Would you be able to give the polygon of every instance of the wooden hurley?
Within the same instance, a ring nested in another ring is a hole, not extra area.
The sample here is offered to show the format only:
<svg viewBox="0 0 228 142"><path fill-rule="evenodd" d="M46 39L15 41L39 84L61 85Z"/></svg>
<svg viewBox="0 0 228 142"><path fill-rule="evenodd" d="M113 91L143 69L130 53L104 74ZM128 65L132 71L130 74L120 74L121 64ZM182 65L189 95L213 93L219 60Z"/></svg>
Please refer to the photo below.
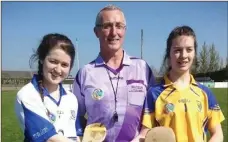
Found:
<svg viewBox="0 0 228 142"><path fill-rule="evenodd" d="M82 142L103 142L105 139L107 132L106 128L103 124L99 123L95 123L93 124L87 125L85 129L83 137Z"/></svg>
<svg viewBox="0 0 228 142"><path fill-rule="evenodd" d="M147 136L146 134L145 141L143 142L176 142L175 135L172 129L171 128L163 127L155 127L148 131Z"/></svg>

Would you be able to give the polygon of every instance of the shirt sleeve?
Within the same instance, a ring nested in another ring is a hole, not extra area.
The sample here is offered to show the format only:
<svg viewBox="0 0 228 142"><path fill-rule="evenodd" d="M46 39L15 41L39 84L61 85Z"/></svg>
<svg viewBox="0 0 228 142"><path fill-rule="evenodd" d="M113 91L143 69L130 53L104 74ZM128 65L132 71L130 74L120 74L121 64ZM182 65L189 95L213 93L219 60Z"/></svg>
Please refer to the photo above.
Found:
<svg viewBox="0 0 228 142"><path fill-rule="evenodd" d="M216 125L220 124L224 119L225 121L225 118L219 105L217 102L216 98L215 96L209 88L206 91L208 98L208 108L209 106L208 111L208 129L213 129Z"/></svg>
<svg viewBox="0 0 228 142"><path fill-rule="evenodd" d="M155 127L155 100L152 94L152 90L150 89L149 88L144 104L144 110L143 114L142 125L146 126L147 128L151 128Z"/></svg>
<svg viewBox="0 0 228 142"><path fill-rule="evenodd" d="M21 127L24 132L25 138L27 140L35 142L46 141L51 137L56 134L57 134L55 129L53 125L49 121L45 111L44 108L41 107L32 101L26 98L22 100L19 96L20 95L18 92L15 104L15 109L16 115L19 121Z"/></svg>
<svg viewBox="0 0 228 142"><path fill-rule="evenodd" d="M73 92L76 97L78 101L78 110L76 124L77 135L79 136L83 136L83 134L85 126L85 121L86 121L84 117L86 112L85 101L85 97L81 90L82 83L81 82L81 76L82 78L81 70L79 70L75 78L73 85Z"/></svg>

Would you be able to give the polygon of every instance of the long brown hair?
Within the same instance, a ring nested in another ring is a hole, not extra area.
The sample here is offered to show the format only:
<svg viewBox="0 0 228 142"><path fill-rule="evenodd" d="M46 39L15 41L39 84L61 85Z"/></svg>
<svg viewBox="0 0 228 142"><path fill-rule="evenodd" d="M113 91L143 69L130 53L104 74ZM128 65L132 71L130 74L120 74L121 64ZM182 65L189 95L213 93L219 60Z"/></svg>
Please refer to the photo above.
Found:
<svg viewBox="0 0 228 142"><path fill-rule="evenodd" d="M197 63L197 44L196 35L194 31L191 27L187 26L179 26L175 28L174 28L169 35L166 43L166 48L165 55L163 61L162 67L161 68L161 72L165 73L165 74L170 71L172 67L169 65L170 55L171 48L173 40L174 39L180 36L184 35L188 36L192 36L194 40L195 57L194 63L192 64L196 65Z"/></svg>
<svg viewBox="0 0 228 142"><path fill-rule="evenodd" d="M40 93L42 101L44 101L43 90L43 82L42 84L43 78L43 62L46 57L52 49L57 48L59 48L63 50L71 57L71 61L70 68L72 69L74 63L75 55L75 49L73 44L70 39L66 36L61 34L55 33L53 34L48 34L44 36L41 42L36 51L31 57L29 62L31 67L34 62L38 60L38 80Z"/></svg>

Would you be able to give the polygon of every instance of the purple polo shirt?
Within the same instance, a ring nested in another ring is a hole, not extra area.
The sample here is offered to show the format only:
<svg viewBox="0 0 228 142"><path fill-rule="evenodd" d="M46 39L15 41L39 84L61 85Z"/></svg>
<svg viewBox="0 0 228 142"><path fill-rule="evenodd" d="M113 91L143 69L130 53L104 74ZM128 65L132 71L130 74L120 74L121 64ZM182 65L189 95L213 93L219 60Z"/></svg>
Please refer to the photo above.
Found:
<svg viewBox="0 0 228 142"><path fill-rule="evenodd" d="M87 125L94 123L101 123L105 125L108 131L105 141L110 142L124 142L131 141L139 132L141 125L141 120L142 112L144 101L146 95L147 89L154 81L154 77L150 68L144 60L133 57L128 56L124 50L124 57L122 62L122 66L116 70L109 68L105 63L99 54L96 59L90 63L81 68L77 74L73 86L73 92L76 96L78 100L79 106L78 116L84 116L86 112L88 116ZM115 110L115 100L113 87L116 91L117 83L118 81L118 86L116 96L116 109L118 116L118 121L114 122L112 118ZM81 124L79 118L76 126L78 134L83 133ZM108 79L110 75L111 79Z"/></svg>

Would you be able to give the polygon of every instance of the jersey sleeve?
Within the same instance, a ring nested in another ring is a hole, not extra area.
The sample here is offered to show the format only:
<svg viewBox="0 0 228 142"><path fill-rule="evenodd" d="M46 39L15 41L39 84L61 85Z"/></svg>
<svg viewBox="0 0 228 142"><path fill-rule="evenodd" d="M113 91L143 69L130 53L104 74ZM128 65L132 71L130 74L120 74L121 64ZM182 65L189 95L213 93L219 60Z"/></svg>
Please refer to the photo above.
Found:
<svg viewBox="0 0 228 142"><path fill-rule="evenodd" d="M215 96L209 88L207 88L206 91L208 98L208 126L207 124L208 128L208 129L212 129L213 128L217 125L220 124L224 119L225 121L225 118L219 105L217 101Z"/></svg>
<svg viewBox="0 0 228 142"><path fill-rule="evenodd" d="M56 134L57 134L55 129L53 125L49 121L44 108L43 108L38 105L33 101L26 98L25 99L21 99L19 96L22 94L18 93L17 96L15 103L15 109L16 115L19 120L20 125L24 132L25 138L27 140L35 142L46 141L51 137Z"/></svg>
<svg viewBox="0 0 228 142"><path fill-rule="evenodd" d="M82 89L81 86L82 86L81 83L81 76L82 78L81 70L79 70L75 78L73 85L73 93L76 97L78 101L78 111L77 115L76 124L77 135L79 136L83 136L83 134L85 126L85 121L86 121L84 117L85 115L86 110L85 103L85 97L81 90Z"/></svg>
<svg viewBox="0 0 228 142"><path fill-rule="evenodd" d="M142 121L142 125L146 126L147 128L151 128L155 127L155 100L153 96L151 88L150 88L147 93L147 94L144 104L144 108Z"/></svg>

